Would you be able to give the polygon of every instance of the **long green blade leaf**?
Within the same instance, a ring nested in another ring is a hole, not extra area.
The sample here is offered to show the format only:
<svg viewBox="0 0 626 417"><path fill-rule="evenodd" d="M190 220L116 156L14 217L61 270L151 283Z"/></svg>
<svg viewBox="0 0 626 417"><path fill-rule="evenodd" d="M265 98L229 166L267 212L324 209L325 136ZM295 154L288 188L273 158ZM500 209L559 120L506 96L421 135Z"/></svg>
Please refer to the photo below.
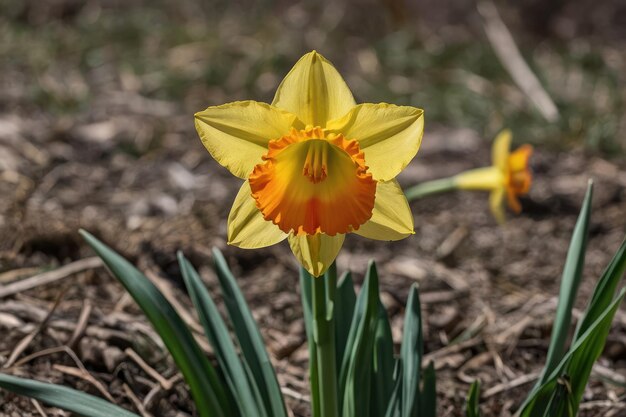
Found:
<svg viewBox="0 0 626 417"><path fill-rule="evenodd" d="M342 365L351 324L356 303L356 297L353 280L350 272L345 272L337 284L337 288L334 311L335 316L336 348L336 353L338 367Z"/></svg>
<svg viewBox="0 0 626 417"><path fill-rule="evenodd" d="M477 379L471 386L466 403L466 417L480 417L481 415L479 405L480 383Z"/></svg>
<svg viewBox="0 0 626 417"><path fill-rule="evenodd" d="M371 398L371 405L372 415L377 416L384 416L390 399L392 394L394 382L393 375L395 363L394 356L392 335L387 313L382 303L379 298L378 307L376 329L374 338L372 379Z"/></svg>
<svg viewBox="0 0 626 417"><path fill-rule="evenodd" d="M574 338L574 342L578 339L610 304L613 299L616 289L626 270L626 239L625 239L605 270L594 290L592 297L584 314L577 327Z"/></svg>
<svg viewBox="0 0 626 417"><path fill-rule="evenodd" d="M565 344L570 330L572 310L577 294L583 271L587 241L588 229L591 211L591 204L593 192L593 184L590 180L586 194L570 243L562 275L560 293L545 366L535 386L541 386L552 372L561 360L565 352Z"/></svg>
<svg viewBox="0 0 626 417"><path fill-rule="evenodd" d="M436 417L436 405L437 401L436 392L436 375L433 361L432 363L431 361L424 371L423 378L423 386L420 404L421 408L420 417Z"/></svg>
<svg viewBox="0 0 626 417"><path fill-rule="evenodd" d="M101 258L110 271L123 285L144 312L162 339L189 385L199 413L203 417L211 417L220 416L229 417L233 415L227 396L223 388L223 383L195 340L185 323L171 305L150 280L126 260L86 231L80 230L81 234L86 241Z"/></svg>
<svg viewBox="0 0 626 417"><path fill-rule="evenodd" d="M265 347L263 339L245 299L238 286L222 254L218 249L213 249L215 268L221 286L226 307L242 352L245 361L255 379L265 403L269 415L273 417L287 417L287 413L279 384L274 370Z"/></svg>
<svg viewBox="0 0 626 417"><path fill-rule="evenodd" d="M97 397L63 386L26 379L0 373L0 387L17 394L33 398L51 406L57 407L77 414L86 417L139 417L138 415L117 406Z"/></svg>
<svg viewBox="0 0 626 417"><path fill-rule="evenodd" d="M347 349L342 366L340 385L340 393L343 397L341 408L343 417L368 417L370 413L369 401L372 372L372 353L377 321L377 315L379 299L378 276L375 263L370 261L366 275L364 284L358 299L354 317L347 345Z"/></svg>
<svg viewBox="0 0 626 417"><path fill-rule="evenodd" d="M421 362L423 355L423 340L419 294L417 286L414 283L411 287L407 303L405 320L403 330L403 339L401 347L401 358L403 369L402 398L402 417L417 417L420 409L420 400L419 389L421 377Z"/></svg>
<svg viewBox="0 0 626 417"><path fill-rule="evenodd" d="M394 372L394 385L391 397L390 398L385 415L385 417L401 417L402 386L402 380L403 382L402 373L401 360L396 360L396 364Z"/></svg>
<svg viewBox="0 0 626 417"><path fill-rule="evenodd" d="M568 404L558 404L551 406L562 409L569 404L573 404L577 407L586 384L593 365L600 355L602 351L611 326L612 320L619 305L622 301L626 292L626 287L588 328L574 344L543 385L528 398L521 408L520 417L529 417L546 416L546 410L550 402L550 398L559 392L558 385L564 383L563 378L567 378L569 382L567 389L572 398L563 397Z"/></svg>
<svg viewBox="0 0 626 417"><path fill-rule="evenodd" d="M188 292L197 312L206 334L213 348L220 366L223 372L231 392L237 403L240 415L248 417L263 417L268 416L255 381L248 381L245 370L230 336L228 329L209 293L196 270L180 251L178 253L178 259L180 267Z"/></svg>

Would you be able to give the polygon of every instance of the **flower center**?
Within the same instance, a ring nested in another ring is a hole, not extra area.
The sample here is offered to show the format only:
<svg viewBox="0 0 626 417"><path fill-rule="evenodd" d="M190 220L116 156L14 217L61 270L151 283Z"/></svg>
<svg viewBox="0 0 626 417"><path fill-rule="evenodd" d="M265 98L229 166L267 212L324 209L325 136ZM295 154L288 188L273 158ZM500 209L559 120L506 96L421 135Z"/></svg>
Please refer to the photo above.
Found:
<svg viewBox="0 0 626 417"><path fill-rule="evenodd" d="M523 145L509 155L507 176L506 181L507 202L510 208L517 213L521 212L521 204L516 196L528 194L532 181L532 175L529 166L529 159L532 153L533 149L531 145Z"/></svg>
<svg viewBox="0 0 626 417"><path fill-rule="evenodd" d="M302 173L305 176L312 182L316 184L325 180L327 176L328 154L328 144L321 141L310 141L313 142L309 144Z"/></svg>
<svg viewBox="0 0 626 417"><path fill-rule="evenodd" d="M248 178L253 196L265 219L274 223L286 233L292 232L300 235L322 233L333 236L356 230L371 217L375 199L376 183L371 174L367 172L364 157L356 140L347 140L342 135L328 134L325 130L318 127L308 127L303 130L292 130L289 134L279 139L270 141L267 154L263 158L264 162L256 166Z"/></svg>
<svg viewBox="0 0 626 417"><path fill-rule="evenodd" d="M508 187L515 195L522 195L529 192L532 180L532 175L529 166L529 159L533 150L531 145L523 145L509 155L508 168Z"/></svg>

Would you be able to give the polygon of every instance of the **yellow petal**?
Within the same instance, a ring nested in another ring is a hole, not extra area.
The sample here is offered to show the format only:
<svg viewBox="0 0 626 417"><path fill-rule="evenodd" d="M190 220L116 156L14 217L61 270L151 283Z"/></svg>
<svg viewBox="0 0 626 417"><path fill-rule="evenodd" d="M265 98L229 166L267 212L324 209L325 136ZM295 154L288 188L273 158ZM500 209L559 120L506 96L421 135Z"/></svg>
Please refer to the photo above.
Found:
<svg viewBox="0 0 626 417"><path fill-rule="evenodd" d="M280 242L288 236L271 222L264 219L261 211L257 208L256 203L251 194L251 189L247 180L240 189L236 197L230 212L228 220L228 243L235 246L248 249L259 248L273 245Z"/></svg>
<svg viewBox="0 0 626 417"><path fill-rule="evenodd" d="M379 182L377 186L375 203L372 218L353 233L372 239L391 241L399 240L414 234L414 229L413 216L406 198L401 188L395 179L388 182Z"/></svg>
<svg viewBox="0 0 626 417"><path fill-rule="evenodd" d="M219 163L225 167L234 175L244 179L251 173L255 165L262 162L261 158L267 151L267 145L270 140L277 139L289 132L290 128L297 123L297 119L294 115L266 104L253 101L241 101L208 108L195 114L195 123L196 129L204 145L213 157Z"/></svg>
<svg viewBox="0 0 626 417"><path fill-rule="evenodd" d="M289 243L294 254L300 263L308 272L317 277L324 273L336 258L341 248L344 241L345 235L341 234L330 236L319 233L314 235L298 235L290 234L288 238Z"/></svg>
<svg viewBox="0 0 626 417"><path fill-rule="evenodd" d="M505 223L506 218L504 204L505 190L504 188L496 189L490 193L489 200L490 209L497 222L501 224Z"/></svg>
<svg viewBox="0 0 626 417"><path fill-rule="evenodd" d="M492 146L492 164L503 172L507 170L509 154L510 154L510 150L512 135L510 130L506 129L498 134L494 140Z"/></svg>
<svg viewBox="0 0 626 417"><path fill-rule="evenodd" d="M305 55L297 62L278 87L272 105L295 114L306 125L325 127L328 120L334 119L343 116L356 104L350 90L341 76L331 63L315 51Z"/></svg>
<svg viewBox="0 0 626 417"><path fill-rule="evenodd" d="M469 170L456 175L454 178L455 184L458 189L475 190L493 190L500 189L505 187L505 176L498 168L491 166L492 167L487 167Z"/></svg>
<svg viewBox="0 0 626 417"><path fill-rule="evenodd" d="M372 104L367 103L356 106L346 115L328 123L327 128L338 133L342 133L347 139L356 139L364 152L366 164L377 181L387 181L392 179L400 173L416 155L422 141L424 123L423 110L407 106L397 106L384 103Z"/></svg>

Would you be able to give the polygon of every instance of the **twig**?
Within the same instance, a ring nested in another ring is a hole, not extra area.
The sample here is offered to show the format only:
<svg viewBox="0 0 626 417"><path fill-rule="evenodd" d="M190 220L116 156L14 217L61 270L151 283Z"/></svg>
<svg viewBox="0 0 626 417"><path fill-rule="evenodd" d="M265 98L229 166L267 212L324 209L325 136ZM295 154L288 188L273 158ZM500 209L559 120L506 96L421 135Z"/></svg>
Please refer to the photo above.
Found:
<svg viewBox="0 0 626 417"><path fill-rule="evenodd" d="M56 364L52 366L59 371L85 380L92 384L98 391L112 403L117 403L108 392L101 382L91 375L74 351L66 345L56 347L45 349L27 356L18 361L9 369L18 367L34 359L56 353L65 352L73 360L77 367L78 368L74 368Z"/></svg>
<svg viewBox="0 0 626 417"><path fill-rule="evenodd" d="M14 281L20 278L37 272L42 269L38 267L27 267L25 268L20 268L7 271L0 274L0 283L9 282Z"/></svg>
<svg viewBox="0 0 626 417"><path fill-rule="evenodd" d="M87 300L85 300L75 329L68 343L67 343L69 347L74 347L84 333L87 327L88 322L92 309L91 303Z"/></svg>
<svg viewBox="0 0 626 417"><path fill-rule="evenodd" d="M458 343L449 345L425 355L424 355L423 359L423 363L427 363L430 361L434 361L442 356L446 356L452 353L456 353L463 350L468 348L473 347L483 342L482 338L474 337L474 338Z"/></svg>
<svg viewBox="0 0 626 417"><path fill-rule="evenodd" d="M441 260L451 255L456 249L463 241L468 235L468 228L465 226L458 226L453 232L449 234L436 250L435 255L436 259Z"/></svg>
<svg viewBox="0 0 626 417"><path fill-rule="evenodd" d="M85 369L76 368L58 364L54 364L53 369L63 373L69 375L82 379L86 381L92 385L108 400L113 403L115 403L115 401L108 391L106 389L103 384L96 379Z"/></svg>
<svg viewBox="0 0 626 417"><path fill-rule="evenodd" d="M16 368L34 359L56 353L64 352L68 354L80 369L86 369L74 351L67 346L63 345L64 346L58 346L51 348L45 349L27 356L21 359L14 364L11 368L7 368L8 370Z"/></svg>
<svg viewBox="0 0 626 417"><path fill-rule="evenodd" d="M501 18L495 6L491 1L483 0L478 3L478 10L484 21L484 28L488 39L496 55L504 67L509 73L513 80L529 99L547 121L554 122L559 119L559 113L556 106L522 56L510 32Z"/></svg>
<svg viewBox="0 0 626 417"><path fill-rule="evenodd" d="M615 407L618 409L626 409L626 403L610 401L611 400L597 400L595 401L590 401L584 402L580 404L579 409L584 410L588 410L599 407L606 408L611 407Z"/></svg>
<svg viewBox="0 0 626 417"><path fill-rule="evenodd" d="M3 367L6 368L10 367L24 351L29 345L32 341L41 331L46 325L49 321L54 312L65 294L65 291L61 291L54 304L50 310L44 318L36 328L30 333L20 340L5 363Z"/></svg>
<svg viewBox="0 0 626 417"><path fill-rule="evenodd" d="M626 388L626 376L619 373L597 363L592 367L592 375L597 378L613 385L618 386L622 388Z"/></svg>
<svg viewBox="0 0 626 417"><path fill-rule="evenodd" d="M125 353L135 362L149 375L158 382L161 387L165 390L170 390L173 384L171 379L169 380L165 378L161 375L153 368L148 365L132 348L125 349Z"/></svg>
<svg viewBox="0 0 626 417"><path fill-rule="evenodd" d="M148 393L144 398L143 405L144 409L149 409L152 403L156 397L158 393L162 392L164 390L160 384L154 384L154 386ZM175 383L179 382L182 378L182 374L178 373L172 377L167 382L173 387Z"/></svg>
<svg viewBox="0 0 626 417"><path fill-rule="evenodd" d="M310 403L311 401L309 396L305 395L302 394L288 387L281 387L281 392L287 396L301 402Z"/></svg>
<svg viewBox="0 0 626 417"><path fill-rule="evenodd" d="M5 286L0 286L0 298L4 298L4 297L57 281L82 271L96 268L102 265L100 258L96 257L90 257L73 262L55 270L36 275L13 283Z"/></svg>
<svg viewBox="0 0 626 417"><path fill-rule="evenodd" d="M37 400L31 398L31 402L35 408L39 413L42 417L48 417L47 413L45 411L41 405Z"/></svg>
<svg viewBox="0 0 626 417"><path fill-rule="evenodd" d="M135 394L129 386L125 383L124 382L123 387L123 388L126 394L130 399L133 403L141 415L143 417L152 417L152 415L146 411L142 403Z"/></svg>
<svg viewBox="0 0 626 417"><path fill-rule="evenodd" d="M526 374L521 376L517 378L506 382L498 384L485 391L481 398L487 398L497 394L517 387L526 384L535 380L540 376L540 372L533 372L535 373Z"/></svg>

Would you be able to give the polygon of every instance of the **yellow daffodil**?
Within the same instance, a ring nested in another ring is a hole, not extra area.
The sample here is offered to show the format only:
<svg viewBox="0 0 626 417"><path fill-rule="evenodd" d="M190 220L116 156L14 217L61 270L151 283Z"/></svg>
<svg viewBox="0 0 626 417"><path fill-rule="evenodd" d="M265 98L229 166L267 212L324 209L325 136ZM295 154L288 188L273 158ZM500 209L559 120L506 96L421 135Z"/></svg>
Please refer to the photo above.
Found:
<svg viewBox="0 0 626 417"><path fill-rule="evenodd" d="M529 192L532 181L532 176L529 166L529 159L533 150L531 145L525 144L513 152L510 151L511 141L511 134L510 130L504 130L495 139L492 148L492 166L468 171L453 177L455 187L460 189L477 190L490 190L490 209L497 221L501 223L505 222L505 211L504 206L505 196L510 208L517 213L521 212L521 207L518 197Z"/></svg>
<svg viewBox="0 0 626 417"><path fill-rule="evenodd" d="M300 59L280 84L271 105L252 101L241 101L208 108L195 115L195 125L203 144L214 158L234 175L245 180L235 200L228 219L228 242L242 248L259 248L275 244L287 238L293 252L303 266L314 276L321 276L335 259L343 243L345 234L352 232L369 238L389 241L401 239L413 234L413 218L405 197L395 178L417 153L423 133L423 110L412 107L383 104L357 104L345 82L332 64L314 50Z"/></svg>

